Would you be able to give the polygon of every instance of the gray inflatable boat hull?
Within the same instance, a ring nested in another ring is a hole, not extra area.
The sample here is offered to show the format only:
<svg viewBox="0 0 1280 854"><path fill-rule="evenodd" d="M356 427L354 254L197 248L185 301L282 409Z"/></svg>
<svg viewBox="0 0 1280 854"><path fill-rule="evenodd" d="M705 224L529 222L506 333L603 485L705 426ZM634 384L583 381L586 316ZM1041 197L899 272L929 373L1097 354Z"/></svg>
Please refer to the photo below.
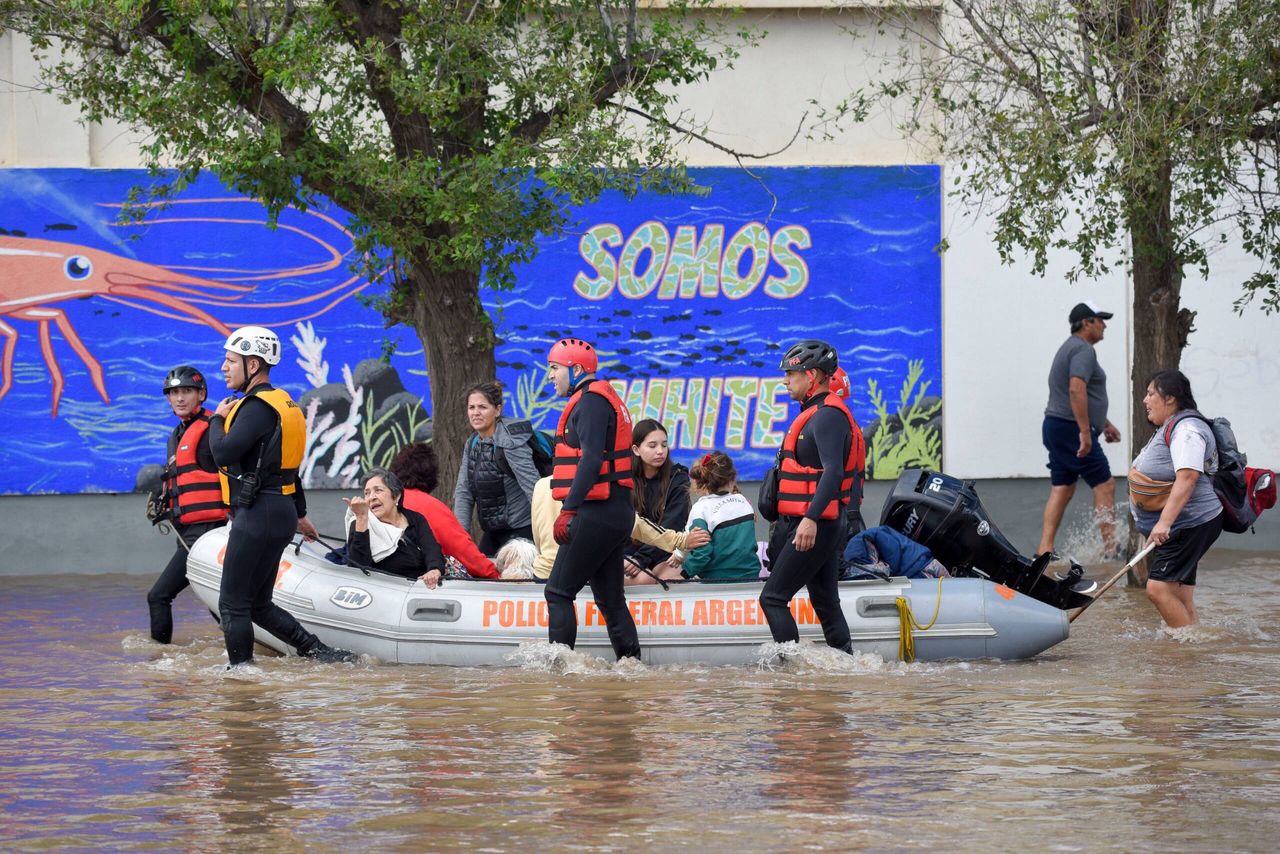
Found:
<svg viewBox="0 0 1280 854"><path fill-rule="evenodd" d="M311 544L287 548L279 564L273 599L326 643L392 663L458 665L512 665L511 655L522 643L547 640L547 614L542 585L533 582L449 581L431 591L423 583L374 572L370 574L326 561ZM914 631L916 660L1026 659L1068 638L1067 613L1002 586L977 578L894 580L841 582L841 598L855 649L891 660L898 659L900 618L895 599L905 597L920 624L928 624L938 607L937 621L926 631ZM761 583L707 584L672 584L669 592L656 585L626 589L646 663L736 665L757 663L760 646L772 638L758 605ZM195 594L216 614L222 562L229 529L220 527L201 536L188 555L188 576ZM586 588L578 599L577 650L610 660L614 657L601 616ZM803 590L791 604L803 639L822 641L819 623ZM292 649L255 626L258 641L279 652L290 653Z"/></svg>

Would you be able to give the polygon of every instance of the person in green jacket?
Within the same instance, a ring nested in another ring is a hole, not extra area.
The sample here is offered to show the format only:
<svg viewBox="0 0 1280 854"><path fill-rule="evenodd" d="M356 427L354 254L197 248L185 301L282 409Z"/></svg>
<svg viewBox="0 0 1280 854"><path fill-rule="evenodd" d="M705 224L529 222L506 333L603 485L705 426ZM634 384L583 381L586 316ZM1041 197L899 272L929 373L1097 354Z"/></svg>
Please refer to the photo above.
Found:
<svg viewBox="0 0 1280 854"><path fill-rule="evenodd" d="M703 456L690 471L693 492L698 498L689 513L689 530L700 528L711 533L711 542L690 552L681 564L681 573L688 578L698 578L705 581L758 581L761 569L755 537L755 512L747 499L738 491L736 469L732 461L724 452L717 450Z"/></svg>

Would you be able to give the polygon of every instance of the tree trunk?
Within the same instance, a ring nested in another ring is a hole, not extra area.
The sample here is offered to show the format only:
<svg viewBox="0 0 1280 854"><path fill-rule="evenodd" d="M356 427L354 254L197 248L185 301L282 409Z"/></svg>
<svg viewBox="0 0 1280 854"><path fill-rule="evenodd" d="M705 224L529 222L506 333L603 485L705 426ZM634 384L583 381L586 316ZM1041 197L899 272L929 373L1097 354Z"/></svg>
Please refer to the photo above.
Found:
<svg viewBox="0 0 1280 854"><path fill-rule="evenodd" d="M1180 306L1183 263L1174 245L1170 225L1172 185L1170 168L1167 163L1160 171L1160 185L1152 188L1151 198L1140 200L1130 208L1138 212L1129 222L1133 262L1133 314L1132 411L1130 429L1132 448L1135 453L1142 448L1154 432L1155 426L1148 423L1143 402L1149 377L1159 369L1178 369L1182 352L1193 328L1194 313Z"/></svg>
<svg viewBox="0 0 1280 854"><path fill-rule="evenodd" d="M412 286L413 322L424 348L426 366L431 394L432 444L439 462L439 484L433 494L450 506L464 444L471 431L466 415L465 390L474 383L493 379L496 375L494 351L495 338L491 322L479 299L480 273L476 271L434 272L427 263L414 264L409 276Z"/></svg>
<svg viewBox="0 0 1280 854"><path fill-rule="evenodd" d="M1133 355L1131 379L1131 448L1134 456L1153 435L1156 427L1148 422L1143 402L1149 378L1158 370L1179 368L1181 355L1193 327L1194 313L1180 306L1183 261L1178 252L1170 229L1172 186L1169 160L1155 172L1156 180L1147 186L1145 196L1131 200L1129 222L1133 269ZM1129 571L1128 582L1131 586L1145 586L1147 569L1145 561ZM1140 551L1143 539L1135 529L1130 529L1129 553Z"/></svg>

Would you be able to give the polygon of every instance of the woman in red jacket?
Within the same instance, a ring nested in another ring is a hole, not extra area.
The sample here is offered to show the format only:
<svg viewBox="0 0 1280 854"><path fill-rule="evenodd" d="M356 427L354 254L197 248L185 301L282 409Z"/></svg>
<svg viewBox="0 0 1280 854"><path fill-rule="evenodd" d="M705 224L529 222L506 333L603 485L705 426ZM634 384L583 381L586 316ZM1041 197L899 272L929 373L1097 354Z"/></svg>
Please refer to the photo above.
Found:
<svg viewBox="0 0 1280 854"><path fill-rule="evenodd" d="M424 443L413 443L402 448L388 466L404 485L403 505L425 517L446 558L452 557L462 564L470 575L477 578L499 578L500 574L491 560L482 553L449 507L444 503L429 494L436 487L438 480L438 462L431 446Z"/></svg>

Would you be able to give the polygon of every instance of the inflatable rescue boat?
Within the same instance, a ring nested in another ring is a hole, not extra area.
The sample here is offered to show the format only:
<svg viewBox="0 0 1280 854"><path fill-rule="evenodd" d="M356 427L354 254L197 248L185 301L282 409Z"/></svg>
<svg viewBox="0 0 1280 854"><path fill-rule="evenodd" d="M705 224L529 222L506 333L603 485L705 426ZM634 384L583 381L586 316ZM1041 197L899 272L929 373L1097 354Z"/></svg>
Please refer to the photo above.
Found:
<svg viewBox="0 0 1280 854"><path fill-rule="evenodd" d="M447 580L434 591L417 581L330 563L310 543L288 546L279 564L273 599L328 644L397 664L512 665L512 654L523 643L547 640L547 613L542 584L527 581ZM840 584L841 599L855 649L891 660L909 656L913 645L915 660L1027 659L1055 645L1069 636L1066 611L983 578L857 580ZM758 600L761 583L684 583L627 588L626 594L636 622L645 662L656 665L686 663L737 665L757 663L760 646L772 639ZM216 614L222 566L229 527L206 532L191 548L187 576L198 598ZM613 654L602 617L586 588L577 599L577 650L612 660ZM818 620L803 590L791 604L803 640L823 641ZM292 649L255 626L258 641L282 653Z"/></svg>

